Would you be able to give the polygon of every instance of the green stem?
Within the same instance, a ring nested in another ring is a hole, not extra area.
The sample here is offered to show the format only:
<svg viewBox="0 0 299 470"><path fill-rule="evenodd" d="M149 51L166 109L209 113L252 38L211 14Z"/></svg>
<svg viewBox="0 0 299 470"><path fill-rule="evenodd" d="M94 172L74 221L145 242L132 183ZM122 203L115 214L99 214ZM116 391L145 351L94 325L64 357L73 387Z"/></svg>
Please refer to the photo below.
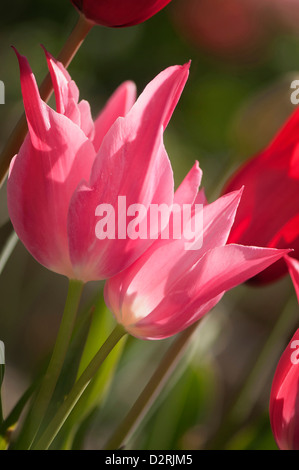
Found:
<svg viewBox="0 0 299 470"><path fill-rule="evenodd" d="M107 443L104 448L106 450L115 450L121 447L134 431L148 411L175 368L189 342L190 338L199 325L196 323L180 334L170 347L163 358L158 367L141 393L131 409Z"/></svg>
<svg viewBox="0 0 299 470"><path fill-rule="evenodd" d="M3 183L7 174L10 162L14 155L18 153L20 147L25 139L28 129L25 114L23 113L11 135L7 141L5 146L0 156L0 188ZM63 65L67 68L90 30L91 30L94 24L90 22L81 14L75 27L71 33L64 46L57 58ZM46 102L48 101L53 90L53 86L49 72L40 86L40 97Z"/></svg>
<svg viewBox="0 0 299 470"><path fill-rule="evenodd" d="M1 275L4 268L5 268L6 264L16 245L18 241L18 237L14 231L12 231L5 244L3 249L0 254L0 273Z"/></svg>
<svg viewBox="0 0 299 470"><path fill-rule="evenodd" d="M42 382L41 387L34 402L22 432L24 442L21 441L18 445L21 448L30 448L35 437L38 431L49 405L61 371L66 355L71 338L83 287L83 282L75 280L70 280L67 298L63 315L56 342L48 368Z"/></svg>
<svg viewBox="0 0 299 470"><path fill-rule="evenodd" d="M82 374L74 385L69 394L48 426L37 443L32 446L32 450L47 450L51 444L63 425L84 391L102 364L112 350L120 340L126 333L124 329L121 325L117 325Z"/></svg>
<svg viewBox="0 0 299 470"><path fill-rule="evenodd" d="M7 417L5 419L0 426L0 438L5 436L9 428L13 428L16 426L22 412L25 406L31 397L36 390L37 386L40 382L39 380L32 383L29 387L24 393L18 401Z"/></svg>

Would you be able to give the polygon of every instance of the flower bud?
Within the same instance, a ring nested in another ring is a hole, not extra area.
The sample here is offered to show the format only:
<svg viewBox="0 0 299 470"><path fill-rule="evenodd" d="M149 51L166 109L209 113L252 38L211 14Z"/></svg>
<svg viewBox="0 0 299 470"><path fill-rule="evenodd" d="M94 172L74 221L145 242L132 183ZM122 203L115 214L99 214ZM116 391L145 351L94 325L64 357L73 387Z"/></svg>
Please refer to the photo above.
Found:
<svg viewBox="0 0 299 470"><path fill-rule="evenodd" d="M172 0L71 0L73 4L79 11L83 13L88 20L98 24L110 27L123 27L136 25L145 21L157 13L167 5Z"/></svg>

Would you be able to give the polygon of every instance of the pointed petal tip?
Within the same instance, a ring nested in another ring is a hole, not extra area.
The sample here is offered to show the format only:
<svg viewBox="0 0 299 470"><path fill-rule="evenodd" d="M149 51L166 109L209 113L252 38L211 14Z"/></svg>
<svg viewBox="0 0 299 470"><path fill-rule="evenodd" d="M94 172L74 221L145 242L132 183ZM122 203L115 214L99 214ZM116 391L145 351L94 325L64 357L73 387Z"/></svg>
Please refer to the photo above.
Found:
<svg viewBox="0 0 299 470"><path fill-rule="evenodd" d="M295 250L291 248L285 249L281 249L277 248L277 250L281 251L279 252L284 252L284 253L283 257L285 258L290 256L287 256Z"/></svg>
<svg viewBox="0 0 299 470"><path fill-rule="evenodd" d="M52 61L56 62L56 61L53 55L45 48L46 47L42 44L40 44L41 49L42 48L46 58L49 70L50 72L51 62Z"/></svg>
<svg viewBox="0 0 299 470"><path fill-rule="evenodd" d="M15 53L17 57L19 63L20 69L26 70L24 69L27 68L31 73L31 68L29 64L28 60L26 56L21 54L18 50L14 45L11 45L11 47Z"/></svg>
<svg viewBox="0 0 299 470"><path fill-rule="evenodd" d="M46 57L48 63L50 62L48 61L53 61L57 64L58 62L56 58L49 52L45 46L41 43L40 46L43 50Z"/></svg>
<svg viewBox="0 0 299 470"><path fill-rule="evenodd" d="M68 73L62 63L53 56L46 48L43 44L40 44L40 46L43 50L48 64L48 68L50 66L52 66L52 62L56 65L62 69L63 68L64 73L68 75L69 79L70 78Z"/></svg>
<svg viewBox="0 0 299 470"><path fill-rule="evenodd" d="M16 55L18 52L15 46L11 44L10 47L15 51Z"/></svg>
<svg viewBox="0 0 299 470"><path fill-rule="evenodd" d="M125 114L129 111L135 102L136 101L137 91L137 87L134 81L132 80L128 80L124 82L119 87L119 89L123 89L126 91L127 99L127 103L126 110Z"/></svg>
<svg viewBox="0 0 299 470"><path fill-rule="evenodd" d="M199 166L198 160L195 162L175 192L175 197L174 202L181 204L190 204L194 202L198 194L198 192L201 182L203 173Z"/></svg>
<svg viewBox="0 0 299 470"><path fill-rule="evenodd" d="M186 82L188 78L189 73L191 64L191 59L190 61L185 63L181 65L176 65L170 66L163 71L169 71L172 73L177 73L183 77L184 77L184 82Z"/></svg>
<svg viewBox="0 0 299 470"><path fill-rule="evenodd" d="M27 75L31 75L32 73L32 71L27 58L25 55L20 54L16 47L12 45L13 46L11 46L16 55L18 60L21 78L26 76Z"/></svg>
<svg viewBox="0 0 299 470"><path fill-rule="evenodd" d="M244 245L237 243L228 243L228 245L238 247L242 248L240 249L247 248L253 250L258 251L266 253L272 253L272 257L273 256L286 259L287 258L289 253L294 251L293 249L289 248L286 249L282 248L278 248L268 247L258 246Z"/></svg>
<svg viewBox="0 0 299 470"><path fill-rule="evenodd" d="M186 176L186 178L196 178L198 186L199 187L200 185L203 173L202 169L200 168L199 163L200 162L196 161L195 162L189 171Z"/></svg>
<svg viewBox="0 0 299 470"><path fill-rule="evenodd" d="M220 197L222 198L226 196L229 198L231 198L233 203L235 203L237 208L238 208L242 195L244 190L244 186L243 185L240 189L232 191L228 193L224 194L225 195Z"/></svg>
<svg viewBox="0 0 299 470"><path fill-rule="evenodd" d="M47 59L54 59L54 58L51 53L47 50L45 46L41 43L40 46L43 50Z"/></svg>
<svg viewBox="0 0 299 470"><path fill-rule="evenodd" d="M190 58L189 61L182 65L184 66L181 67L187 68L189 70L191 66L192 62L192 61Z"/></svg>
<svg viewBox="0 0 299 470"><path fill-rule="evenodd" d="M11 45L11 47L15 53L19 62L19 65L21 61L26 59L27 60L25 56L19 53L18 49L13 45Z"/></svg>
<svg viewBox="0 0 299 470"><path fill-rule="evenodd" d="M123 82L121 86L120 84L120 88L122 86L128 88L136 88L136 85L134 81L132 80L127 80Z"/></svg>
<svg viewBox="0 0 299 470"><path fill-rule="evenodd" d="M57 60L46 48L41 42L40 47L42 48L46 58L48 65L48 66L51 65L51 61L53 61L56 65L58 61Z"/></svg>
<svg viewBox="0 0 299 470"><path fill-rule="evenodd" d="M183 71L185 71L186 74L189 74L190 69L191 65L191 60L189 60L189 61L182 65L181 67Z"/></svg>
<svg viewBox="0 0 299 470"><path fill-rule="evenodd" d="M230 194L235 194L235 198L238 200L238 204L239 204L243 194L244 190L244 185L239 189L231 192Z"/></svg>
<svg viewBox="0 0 299 470"><path fill-rule="evenodd" d="M199 175L199 177L200 181L201 181L203 174L203 172L199 165L199 162L196 160L191 170L192 171L193 171Z"/></svg>
<svg viewBox="0 0 299 470"><path fill-rule="evenodd" d="M239 190L236 190L236 193L239 193L241 196L243 194L245 187L245 185L242 185Z"/></svg>

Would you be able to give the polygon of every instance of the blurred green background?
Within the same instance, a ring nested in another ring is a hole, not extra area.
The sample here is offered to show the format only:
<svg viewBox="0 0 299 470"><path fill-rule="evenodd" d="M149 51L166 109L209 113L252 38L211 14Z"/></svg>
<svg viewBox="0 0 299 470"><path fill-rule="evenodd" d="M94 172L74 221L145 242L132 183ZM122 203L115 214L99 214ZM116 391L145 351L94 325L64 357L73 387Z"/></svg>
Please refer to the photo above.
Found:
<svg viewBox="0 0 299 470"><path fill-rule="evenodd" d="M173 0L167 8L143 24L125 29L93 28L68 70L80 88L81 98L88 99L95 117L113 90L123 81L129 79L137 83L138 94L154 76L167 66L192 61L190 75L181 99L165 133L165 143L174 171L176 186L197 159L204 173L203 184L210 202L217 197L226 178L243 161L267 145L277 130L294 108L290 101L290 84L299 74L299 12L295 1L262 0ZM202 325L168 385L128 445L129 448L159 449L191 449L214 448L247 449L276 449L268 420L268 401L273 373L278 359L297 323L298 307L290 280L286 278L274 285L258 289L242 286L227 294ZM6 345L6 375L4 385L4 413L8 413L29 384L50 353L59 323L67 290L67 280L45 269L33 260L19 242L3 271L0 280L0 338ZM1 5L0 30L0 78L5 84L5 105L0 105L0 151L23 109L17 60L10 46L14 45L29 61L39 84L46 73L46 63L40 44L44 45L53 55L57 55L79 16L68 0L12 0ZM171 341L143 342L131 339L127 343L104 401L81 426L75 443L78 447L99 449L135 400ZM0 243L2 248L12 229L6 217L5 188L0 191ZM82 305L83 309L103 286L98 283L90 283L85 289ZM103 312L108 323L99 334L99 340L110 327L111 314Z"/></svg>

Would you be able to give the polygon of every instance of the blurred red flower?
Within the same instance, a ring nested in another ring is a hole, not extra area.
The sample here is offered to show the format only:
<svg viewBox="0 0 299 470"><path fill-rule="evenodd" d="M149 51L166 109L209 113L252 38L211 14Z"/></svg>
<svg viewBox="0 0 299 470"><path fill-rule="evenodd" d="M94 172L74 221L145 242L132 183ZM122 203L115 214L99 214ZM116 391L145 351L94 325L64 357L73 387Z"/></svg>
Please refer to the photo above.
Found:
<svg viewBox="0 0 299 470"><path fill-rule="evenodd" d="M297 0L186 0L177 0L172 9L174 22L181 34L193 45L201 50L205 50L221 58L235 62L254 61L264 52L264 48L268 45L272 38L284 31L291 31L298 34L299 4Z"/></svg>
<svg viewBox="0 0 299 470"><path fill-rule="evenodd" d="M78 10L82 12L88 20L101 25L112 27L123 27L135 25L143 22L157 13L167 5L172 0L71 0Z"/></svg>

